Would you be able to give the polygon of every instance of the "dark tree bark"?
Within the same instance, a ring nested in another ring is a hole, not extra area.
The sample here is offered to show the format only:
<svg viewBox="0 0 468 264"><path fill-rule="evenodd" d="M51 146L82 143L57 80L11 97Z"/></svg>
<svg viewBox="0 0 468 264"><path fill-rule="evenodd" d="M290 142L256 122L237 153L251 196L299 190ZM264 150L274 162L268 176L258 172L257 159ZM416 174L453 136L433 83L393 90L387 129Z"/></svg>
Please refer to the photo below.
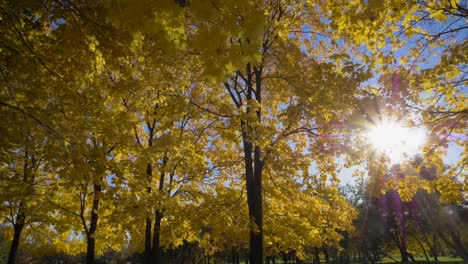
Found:
<svg viewBox="0 0 468 264"><path fill-rule="evenodd" d="M20 201L19 206L18 212L16 214L16 219L14 223L13 222L14 234L13 239L11 244L7 264L14 264L16 261L16 257L19 247L21 237L21 233L25 226L26 219L26 215L23 209L25 205L24 201ZM34 183L34 175L32 169L37 169L35 156L33 155L30 156L29 149L29 144L30 132L28 128L27 132L26 141L24 152L22 183L30 185L33 187Z"/></svg>
<svg viewBox="0 0 468 264"><path fill-rule="evenodd" d="M322 247L322 252L324 253L325 259L325 263L329 264L327 263L329 263L329 257L328 248L325 246Z"/></svg>
<svg viewBox="0 0 468 264"><path fill-rule="evenodd" d="M250 228L250 250L249 254L250 258L250 262L253 264L259 264L263 263L263 218L262 195L262 164L257 154L254 160L255 164L255 168L252 168L252 165L246 167L246 177L250 177L250 180L247 181L247 191L249 210L249 214L251 221L256 224ZM259 148L255 146L255 153L259 153ZM250 150L252 146L249 146L245 149ZM252 159L250 158L245 160L247 161Z"/></svg>
<svg viewBox="0 0 468 264"><path fill-rule="evenodd" d="M318 248L314 248L314 264L318 264L320 263L320 259L319 252Z"/></svg>
<svg viewBox="0 0 468 264"><path fill-rule="evenodd" d="M438 261L437 240L435 232L433 234L433 239L434 245L432 249L431 247L431 251L436 263L438 263Z"/></svg>
<svg viewBox="0 0 468 264"><path fill-rule="evenodd" d="M263 169L262 152L259 146L255 144L255 128L246 121L241 121L242 136L244 155L245 172L247 192L247 198L249 213L249 220L254 224L250 226L250 241L249 256L251 264L263 264L263 217L262 194L262 173ZM247 91L246 96L247 100L255 99L260 106L261 104L261 66L252 69L250 63L247 66L247 81L246 79ZM255 113L257 117L258 122L261 122L261 109L257 109ZM247 114L251 114L251 109L247 107ZM253 86L255 82L255 91Z"/></svg>
<svg viewBox="0 0 468 264"><path fill-rule="evenodd" d="M404 264L410 263L409 262L409 257L410 257L407 250L407 234L404 219L403 219L400 224L400 229L401 227L400 234L400 244L399 248L401 256L401 263ZM402 218L404 217L402 216L401 216Z"/></svg>
<svg viewBox="0 0 468 264"><path fill-rule="evenodd" d="M406 247L402 245L403 246L399 248L401 256L401 262L402 264L406 264L409 263L409 258L408 254L406 250Z"/></svg>
<svg viewBox="0 0 468 264"><path fill-rule="evenodd" d="M303 260L296 256L296 264L302 264L305 262Z"/></svg>
<svg viewBox="0 0 468 264"><path fill-rule="evenodd" d="M239 264L240 262L240 256L238 252L234 251L232 255L232 263L235 264Z"/></svg>
<svg viewBox="0 0 468 264"><path fill-rule="evenodd" d="M154 263L157 264L161 262L161 257L162 251L160 245L161 225L161 221L163 217L163 213L161 208L158 208L155 213L155 221L153 229L154 234L153 235L152 256L152 262L150 263ZM158 189L161 193L164 187L165 174L164 167L166 166L168 159L168 157L165 153L163 160L162 168L163 166L163 168L161 172L159 182L159 187Z"/></svg>
<svg viewBox="0 0 468 264"><path fill-rule="evenodd" d="M146 218L145 229L145 254L145 264L150 264L151 262L151 226L152 222L150 217L148 217Z"/></svg>
<svg viewBox="0 0 468 264"><path fill-rule="evenodd" d="M145 264L151 264L152 260L152 254L151 250L152 242L151 244L152 226L151 228L152 222L151 217L147 216L145 223L145 249L144 253L145 259ZM151 181L152 175L152 166L149 162L147 165L146 175L149 183ZM152 138L151 135L149 140L148 141L150 147L152 144ZM147 192L151 194L151 187L147 186Z"/></svg>
<svg viewBox="0 0 468 264"><path fill-rule="evenodd" d="M286 253L284 252L282 253L283 257L283 263L286 264L288 263L288 257Z"/></svg>
<svg viewBox="0 0 468 264"><path fill-rule="evenodd" d="M394 231L393 238L395 246L399 249L401 257L401 263L405 264L409 263L409 257L407 249L407 235L405 213L405 205L397 191L394 190L389 193L392 204L391 208L393 212Z"/></svg>
<svg viewBox="0 0 468 264"><path fill-rule="evenodd" d="M151 231L152 227L152 221L150 216L146 216L145 227L145 241L144 258L144 262L145 264L149 264L153 263L152 254L152 235ZM154 119L152 123L147 122L148 132L148 147L152 146L154 135L155 121ZM150 194L152 190L150 185L152 177L153 168L151 163L147 163L146 173L146 177L148 182L147 191ZM138 137L136 136L137 137L137 141L140 142Z"/></svg>
<svg viewBox="0 0 468 264"><path fill-rule="evenodd" d="M161 221L163 216L162 212L158 209L155 213L154 233L153 240L152 254L153 262L151 263L160 263L161 259L161 253L162 253L160 245L160 237L161 231L160 233L161 225Z"/></svg>
<svg viewBox="0 0 468 264"><path fill-rule="evenodd" d="M16 257L19 247L21 233L24 227L24 225L20 218L20 222L19 223L15 223L13 227L14 227L14 234L9 253L8 260L7 264L14 264L16 261ZM18 217L17 220L18 222Z"/></svg>
<svg viewBox="0 0 468 264"><path fill-rule="evenodd" d="M86 260L86 264L93 264L95 260L95 238L94 236L97 229L98 217L98 212L100 197L99 198L101 191L101 186L97 184L94 184L94 191L92 208L91 215L90 227L87 234L87 245Z"/></svg>

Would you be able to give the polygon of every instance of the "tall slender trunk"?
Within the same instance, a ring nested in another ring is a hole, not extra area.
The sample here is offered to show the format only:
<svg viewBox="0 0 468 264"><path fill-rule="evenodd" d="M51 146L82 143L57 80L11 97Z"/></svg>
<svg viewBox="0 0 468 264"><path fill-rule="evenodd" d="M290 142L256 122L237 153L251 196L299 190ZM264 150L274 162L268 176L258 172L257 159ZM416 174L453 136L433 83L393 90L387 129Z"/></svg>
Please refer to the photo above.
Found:
<svg viewBox="0 0 468 264"><path fill-rule="evenodd" d="M86 260L86 264L93 264L95 259L95 238L90 235L88 235L87 238L87 245Z"/></svg>
<svg viewBox="0 0 468 264"><path fill-rule="evenodd" d="M247 121L242 121L241 123L243 144L244 148L244 158L246 178L247 198L249 212L250 228L250 239L249 256L251 264L263 264L263 217L262 194L262 178L263 162L261 158L261 150L256 142L255 133L255 128ZM261 123L261 78L262 70L261 66L257 66L252 70L251 65L247 64L247 100L255 99L260 106L255 112L258 123ZM252 109L247 105L247 114L251 114ZM255 77L255 91L253 87L254 82L253 77Z"/></svg>
<svg viewBox="0 0 468 264"><path fill-rule="evenodd" d="M250 262L253 264L263 264L263 218L262 195L262 165L259 157L255 154L255 167L252 172L252 165L248 170L250 175L250 179L247 184L247 191L249 210L250 221L254 222L254 226L251 226L250 231L250 250L249 254L250 258ZM259 153L259 148L255 146L255 153Z"/></svg>
<svg viewBox="0 0 468 264"><path fill-rule="evenodd" d="M16 220L14 224L13 222L14 234L13 239L11 244L7 264L14 264L16 261L16 257L19 247L21 237L21 233L24 228L25 224L26 216L23 209L25 205L22 199L19 204L19 208L16 216ZM29 144L30 132L28 127L27 131L26 142L24 151L23 168L23 178L22 180L23 184L31 184L31 188L33 185L34 177L32 174L32 181L29 176L30 174L30 169L28 160L30 156L29 153ZM36 159L35 161L34 155L32 155L31 160L31 167L34 168Z"/></svg>
<svg viewBox="0 0 468 264"><path fill-rule="evenodd" d="M252 152L253 146L249 139L245 139L244 142L245 165L247 189L247 195L249 214L249 218L251 222L250 231L250 248L249 253L250 263L255 264L259 264L263 263L263 229L262 186L261 182L262 170L262 165L258 156L254 157L255 163L255 169L253 165ZM259 148L255 147L256 153L259 153Z"/></svg>
<svg viewBox="0 0 468 264"><path fill-rule="evenodd" d="M319 252L318 248L314 248L314 262L312 263L317 264L321 263L320 262L320 259Z"/></svg>
<svg viewBox="0 0 468 264"><path fill-rule="evenodd" d="M101 191L101 185L95 184L94 185L93 203L92 205L91 218L90 227L87 236L87 245L86 260L86 264L93 264L95 260L95 234L97 229L98 217L98 212L100 197L99 198Z"/></svg>
<svg viewBox="0 0 468 264"><path fill-rule="evenodd" d="M152 222L151 217L147 216L146 218L145 225L145 240L144 259L144 263L147 264L151 264L151 260L152 255L151 248L152 245L151 240L151 235L152 235L151 231L152 227L151 228ZM146 174L148 182L148 185L151 181L152 175L152 166L149 162L147 165ZM151 194L151 188L149 185L147 188L147 192ZM147 145L151 146L152 144L151 140L149 140L149 144Z"/></svg>
<svg viewBox="0 0 468 264"><path fill-rule="evenodd" d="M161 259L161 254L160 239L161 231L160 233L161 225L161 221L163 216L162 211L158 209L155 213L154 233L153 240L153 245L152 252L153 262L151 263L160 263Z"/></svg>
<svg viewBox="0 0 468 264"><path fill-rule="evenodd" d="M395 214L396 230L397 234L396 236L397 244L399 241L399 248L401 256L401 263L405 264L409 262L409 255L407 249L407 238L406 221L404 212L405 208L404 209L403 203L399 194L395 191L393 191L393 197Z"/></svg>
<svg viewBox="0 0 468 264"><path fill-rule="evenodd" d="M409 263L409 258L408 254L405 247L405 249L403 249L403 246L400 250L401 258L401 262L402 264L406 264Z"/></svg>
<svg viewBox="0 0 468 264"><path fill-rule="evenodd" d="M13 227L14 227L14 234L10 249L8 259L8 264L14 264L16 261L16 256L18 251L20 240L21 233L24 227L24 223L18 224L15 223Z"/></svg>
<svg viewBox="0 0 468 264"><path fill-rule="evenodd" d="M409 255L407 249L407 244L406 231L402 225L397 225L397 230L395 236L393 240L394 244L398 249L400 253L401 258L401 262L399 262L404 264L409 263ZM391 255L387 255L388 258Z"/></svg>
<svg viewBox="0 0 468 264"><path fill-rule="evenodd" d="M163 217L163 213L161 208L158 208L155 213L155 221L153 229L154 234L153 235L152 256L153 263L157 264L161 262L161 257L162 251L160 245L161 225L161 221ZM161 172L159 182L159 187L158 189L161 193L164 187L165 173L164 167L166 166L168 159L168 157L165 153L162 166L163 168Z"/></svg>
<svg viewBox="0 0 468 264"><path fill-rule="evenodd" d="M149 264L153 263L152 258L152 244L151 237L152 233L151 229L152 224L152 220L150 216L147 216L145 222L145 238L144 261L145 264ZM152 193L151 183L153 171L152 163L148 163L146 169L146 177L148 184L147 189L147 193ZM155 120L151 123L147 122L148 134L148 148L152 147L153 143L155 124Z"/></svg>
<svg viewBox="0 0 468 264"><path fill-rule="evenodd" d="M151 262L151 226L152 222L150 217L147 217L145 223L145 247L144 251L145 261L144 263L146 264L150 264Z"/></svg>
<svg viewBox="0 0 468 264"><path fill-rule="evenodd" d="M233 257L233 264L238 264L240 263L239 258L239 254L238 252L234 252Z"/></svg>
<svg viewBox="0 0 468 264"><path fill-rule="evenodd" d="M329 263L329 257L328 248L325 246L322 247L322 252L324 253L325 259L325 263L329 264L327 263Z"/></svg>

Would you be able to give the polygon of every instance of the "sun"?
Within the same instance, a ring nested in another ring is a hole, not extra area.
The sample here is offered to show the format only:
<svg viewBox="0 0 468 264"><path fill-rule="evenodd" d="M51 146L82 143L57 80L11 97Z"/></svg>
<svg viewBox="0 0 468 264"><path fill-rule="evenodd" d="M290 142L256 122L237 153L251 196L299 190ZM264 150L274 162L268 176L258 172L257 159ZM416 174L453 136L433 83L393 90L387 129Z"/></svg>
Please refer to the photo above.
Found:
<svg viewBox="0 0 468 264"><path fill-rule="evenodd" d="M406 159L414 156L418 154L422 145L423 145L426 139L424 128L408 127L396 121L390 120L382 120L370 126L367 132L367 138L369 142L377 152L384 154L389 158L392 163L400 163Z"/></svg>

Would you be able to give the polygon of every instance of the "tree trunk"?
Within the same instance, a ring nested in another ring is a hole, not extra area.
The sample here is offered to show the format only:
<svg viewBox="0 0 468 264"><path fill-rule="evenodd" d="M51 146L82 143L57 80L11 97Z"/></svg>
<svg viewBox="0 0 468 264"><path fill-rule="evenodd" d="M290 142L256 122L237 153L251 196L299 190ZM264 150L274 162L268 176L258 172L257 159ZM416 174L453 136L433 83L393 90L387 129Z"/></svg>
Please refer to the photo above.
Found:
<svg viewBox="0 0 468 264"><path fill-rule="evenodd" d="M147 216L145 223L145 241L144 262L145 264L149 264L153 263L152 256L152 247L151 234L152 236L151 229L152 222L150 216ZM148 147L151 148L153 144L154 130L156 123L154 119L152 124L148 122L147 124L148 134ZM146 169L146 176L148 183L147 189L147 193L151 193L152 192L151 183L153 171L152 164L148 162Z"/></svg>
<svg viewBox="0 0 468 264"><path fill-rule="evenodd" d="M250 240L249 255L251 264L263 264L263 218L262 195L262 178L263 162L261 159L261 149L255 141L255 128L250 125L247 121L242 121L241 124L244 149L244 157L246 177L247 195L247 199L249 212L250 228ZM254 94L257 103L261 106L261 74L262 70L261 66L254 67L253 72L250 63L247 66L247 99L251 100ZM258 108L255 113L257 117L257 121L261 124L261 108ZM255 73L255 84L256 88L254 93L253 84L253 79ZM251 113L250 107L247 107L247 114Z"/></svg>
<svg viewBox="0 0 468 264"><path fill-rule="evenodd" d="M153 241L152 255L153 261L151 262L156 264L161 262L161 254L160 239L161 221L163 216L162 212L158 209L155 214L154 232Z"/></svg>
<svg viewBox="0 0 468 264"><path fill-rule="evenodd" d="M249 210L249 218L251 222L250 231L250 243L249 256L251 264L263 264L263 229L262 196L262 184L261 180L262 172L262 165L259 157L256 154L253 161L252 158L253 147L250 139L244 136L245 171L246 171L247 198ZM259 148L255 146L255 154L259 153ZM253 165L255 159L255 169Z"/></svg>
<svg viewBox="0 0 468 264"><path fill-rule="evenodd" d="M152 256L152 262L150 263L159 264L161 261L161 257L162 251L160 245L161 225L161 221L163 217L163 213L161 208L158 208L155 213L155 221L153 230L154 234L153 235ZM159 182L159 186L158 191L162 192L164 185L165 173L164 168L167 163L168 159L169 158L165 155L164 154L163 162L162 167L163 165L163 169L161 172Z"/></svg>
<svg viewBox="0 0 468 264"><path fill-rule="evenodd" d="M329 259L328 248L325 246L323 246L322 249L323 252L325 257L325 263L329 264L327 263L329 263Z"/></svg>
<svg viewBox="0 0 468 264"><path fill-rule="evenodd" d="M87 245L86 260L86 264L92 264L94 263L95 253L95 239L92 235L88 235L87 238Z"/></svg>
<svg viewBox="0 0 468 264"><path fill-rule="evenodd" d="M433 257L434 257L436 263L438 263L438 259L437 246L437 240L436 235L437 234L433 233L433 239L434 245L433 249L431 249Z"/></svg>
<svg viewBox="0 0 468 264"><path fill-rule="evenodd" d="M257 156L256 158L255 167L254 178L250 187L250 191L249 208L250 219L255 223L255 227L251 227L250 234L250 259L252 264L263 264L263 219L262 196L262 186L261 179L262 173L261 162L257 161Z"/></svg>
<svg viewBox="0 0 468 264"><path fill-rule="evenodd" d="M318 264L320 263L320 259L319 252L318 248L314 248L314 264Z"/></svg>
<svg viewBox="0 0 468 264"><path fill-rule="evenodd" d="M305 262L303 260L296 256L296 264L302 264Z"/></svg>
<svg viewBox="0 0 468 264"><path fill-rule="evenodd" d="M24 201L20 201L19 205L19 209L16 215L16 220L13 224L14 234L10 249L7 264L14 264L16 261L16 256L19 248L21 233L24 228L25 224L26 216L23 210L24 206ZM34 177L32 174L32 179L29 179L29 172L30 172L28 160L30 156L29 153L29 146L30 132L28 127L27 134L25 148L23 168L23 178L22 182L26 185L31 185L33 188ZM31 157L31 163L32 168L36 167L35 162L34 154Z"/></svg>
<svg viewBox="0 0 468 264"><path fill-rule="evenodd" d="M401 250L400 248L401 258L401 262L402 264L406 264L410 262L409 261L408 255L405 247L403 250L403 246Z"/></svg>
<svg viewBox="0 0 468 264"><path fill-rule="evenodd" d="M152 255L151 248L152 244L151 237L151 226L152 224L151 217L147 216L145 224L145 256L144 263L147 264L151 264L152 262ZM148 182L148 184L150 184L152 176L152 165L148 162L146 171L146 175ZM147 192L151 194L151 188L149 185L147 188ZM148 144L150 147L152 144L151 135Z"/></svg>
<svg viewBox="0 0 468 264"><path fill-rule="evenodd" d="M233 255L233 264L239 264L240 262L239 258L240 258L239 252L234 252Z"/></svg>
<svg viewBox="0 0 468 264"><path fill-rule="evenodd" d="M148 217L146 218L145 237L145 264L151 264L151 226L152 222L150 217Z"/></svg>
<svg viewBox="0 0 468 264"><path fill-rule="evenodd" d="M401 211L396 213L398 214L397 224L399 235L398 235L400 239L401 244L399 248L400 249L401 257L401 264L405 264L409 263L409 257L407 249L407 236L406 223L404 213ZM400 202L401 202L401 200L399 196L397 196Z"/></svg>
<svg viewBox="0 0 468 264"><path fill-rule="evenodd" d="M97 229L98 218L99 198L101 191L101 186L96 184L94 184L94 193L92 209L91 214L91 218L90 227L87 236L87 245L86 260L86 264L93 264L95 259L95 233Z"/></svg>
<svg viewBox="0 0 468 264"><path fill-rule="evenodd" d="M24 227L24 224L20 223L22 224L14 224L14 234L10 249L8 259L8 264L14 264L16 261L16 257L19 247L21 233Z"/></svg>

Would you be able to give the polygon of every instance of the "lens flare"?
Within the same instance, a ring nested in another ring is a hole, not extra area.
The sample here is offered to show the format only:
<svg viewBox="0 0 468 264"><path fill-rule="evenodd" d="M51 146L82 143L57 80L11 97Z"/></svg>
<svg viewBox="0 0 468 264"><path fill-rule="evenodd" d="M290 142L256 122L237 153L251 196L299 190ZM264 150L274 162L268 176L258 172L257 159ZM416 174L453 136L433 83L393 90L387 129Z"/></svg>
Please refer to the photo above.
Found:
<svg viewBox="0 0 468 264"><path fill-rule="evenodd" d="M388 156L392 163L400 163L404 160L418 154L422 145L424 144L426 138L424 129L404 126L397 122L390 120L386 120L377 123L368 128L367 137L369 142L375 149L377 151Z"/></svg>

